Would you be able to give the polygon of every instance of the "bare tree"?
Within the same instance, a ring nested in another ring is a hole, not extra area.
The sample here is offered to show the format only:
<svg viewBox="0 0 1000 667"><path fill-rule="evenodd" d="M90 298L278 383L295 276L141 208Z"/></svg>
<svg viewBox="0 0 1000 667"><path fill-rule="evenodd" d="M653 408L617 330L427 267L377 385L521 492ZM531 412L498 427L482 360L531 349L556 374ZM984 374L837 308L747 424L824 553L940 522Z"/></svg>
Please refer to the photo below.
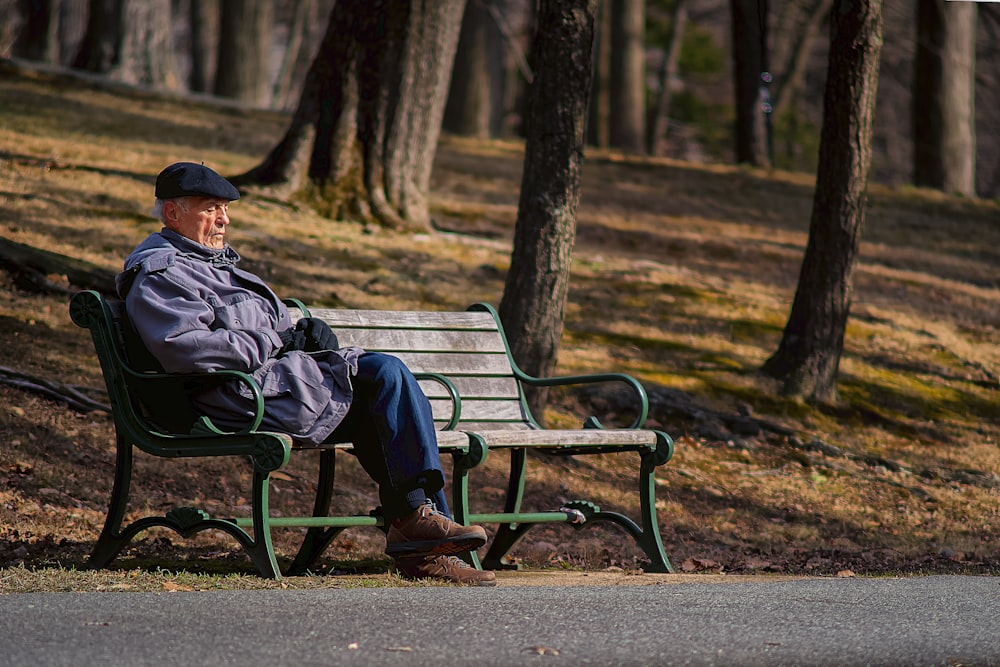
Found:
<svg viewBox="0 0 1000 667"><path fill-rule="evenodd" d="M824 113L818 169L808 242L791 311L779 348L764 364L762 372L782 380L785 394L819 401L833 401L836 397L836 382L850 307L852 279L865 214L866 190L871 161L872 128L883 34L882 0L836 0L831 13L831 44L824 101Z"/></svg>
<svg viewBox="0 0 1000 667"><path fill-rule="evenodd" d="M90 0L87 27L83 40L73 62L74 67L107 75L113 79L132 84L142 84L164 89L177 90L180 86L175 59L172 33L171 4L157 0Z"/></svg>
<svg viewBox="0 0 1000 667"><path fill-rule="evenodd" d="M768 0L730 0L732 19L732 55L734 67L735 93L735 158L737 163L746 163L759 167L770 167L770 155L766 92L770 77L767 64L767 36Z"/></svg>
<svg viewBox="0 0 1000 667"><path fill-rule="evenodd" d="M525 157L512 256L499 309L517 364L530 375L549 376L555 368L563 325L572 252L575 236L589 91L592 75L592 48L597 0L541 0L533 49L535 77L530 90ZM529 405L536 418L541 419L547 395L540 391L528 395Z"/></svg>
<svg viewBox="0 0 1000 667"><path fill-rule="evenodd" d="M220 17L219 0L191 0L189 8L190 42L191 67L189 78L189 87L191 91L207 93L213 90L218 58L218 48Z"/></svg>
<svg viewBox="0 0 1000 667"><path fill-rule="evenodd" d="M264 188L276 196L300 197L330 217L371 219L395 228L426 229L430 227L427 194L465 0L441 0L431 3L402 0L339 0L331 13L325 37L308 74L297 109L284 136L259 166L233 179L239 186Z"/></svg>
<svg viewBox="0 0 1000 667"><path fill-rule="evenodd" d="M673 81L677 78L685 28L688 17L688 0L677 0L674 8L669 41L665 49L663 61L657 77L659 86L655 104L652 109L647 136L647 151L652 155L659 155L663 153L669 124L669 112Z"/></svg>
<svg viewBox="0 0 1000 667"><path fill-rule="evenodd" d="M915 66L913 110L914 153L914 184L972 196L975 192L975 96L976 4L941 0L918 0L917 23L918 38Z"/></svg>
<svg viewBox="0 0 1000 667"><path fill-rule="evenodd" d="M253 105L264 106L270 102L271 90L269 67L273 18L273 0L222 0L218 46L218 60L214 89L216 95L233 99Z"/></svg>
<svg viewBox="0 0 1000 667"><path fill-rule="evenodd" d="M19 5L24 22L13 45L12 52L15 57L39 61L51 64L59 64L60 58L59 23L61 12L61 0L20 0Z"/></svg>
<svg viewBox="0 0 1000 667"><path fill-rule="evenodd" d="M503 76L503 50L499 30L492 14L490 0L468 0L464 13L448 97L443 119L443 128L447 131L458 135L484 138L499 135L502 116Z"/></svg>
<svg viewBox="0 0 1000 667"><path fill-rule="evenodd" d="M273 104L276 108L294 110L311 62L315 56L322 34L314 29L329 12L329 7L321 7L318 0L301 0L294 4L294 13L282 64L274 86Z"/></svg>
<svg viewBox="0 0 1000 667"><path fill-rule="evenodd" d="M610 0L611 11L610 118L610 146L634 153L643 153L645 149L645 121L646 117L645 94L645 0Z"/></svg>
<svg viewBox="0 0 1000 667"><path fill-rule="evenodd" d="M611 71L611 12L608 0L599 0L595 25L595 43L593 49L593 73L588 114L587 141L591 146L606 147L610 144Z"/></svg>

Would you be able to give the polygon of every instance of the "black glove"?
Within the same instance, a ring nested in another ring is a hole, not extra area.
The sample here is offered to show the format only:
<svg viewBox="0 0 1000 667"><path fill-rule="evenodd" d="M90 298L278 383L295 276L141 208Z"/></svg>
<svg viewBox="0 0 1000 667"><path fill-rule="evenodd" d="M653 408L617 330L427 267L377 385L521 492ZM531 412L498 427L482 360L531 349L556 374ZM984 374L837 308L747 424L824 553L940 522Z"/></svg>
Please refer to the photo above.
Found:
<svg viewBox="0 0 1000 667"><path fill-rule="evenodd" d="M297 350L303 350L306 348L307 340L306 334L302 331L290 328L283 331L279 331L278 335L282 342L282 346L278 351L278 357L290 351Z"/></svg>
<svg viewBox="0 0 1000 667"><path fill-rule="evenodd" d="M337 336L323 320L316 318L302 318L296 324L295 329L295 333L301 333L305 336L305 341L303 349L307 352L311 352L323 350L335 350L339 349L339 344Z"/></svg>

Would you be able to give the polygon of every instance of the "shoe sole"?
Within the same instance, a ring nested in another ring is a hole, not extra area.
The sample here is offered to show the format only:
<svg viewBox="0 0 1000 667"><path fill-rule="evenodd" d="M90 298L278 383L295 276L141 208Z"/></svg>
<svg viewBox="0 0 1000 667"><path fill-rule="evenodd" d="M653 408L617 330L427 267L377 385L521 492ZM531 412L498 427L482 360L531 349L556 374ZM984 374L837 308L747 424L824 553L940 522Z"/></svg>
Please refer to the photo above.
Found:
<svg viewBox="0 0 1000 667"><path fill-rule="evenodd" d="M456 555L482 547L486 541L482 536L476 533L470 533L441 540L413 541L398 542L388 545L385 550L386 554L393 557L406 556Z"/></svg>

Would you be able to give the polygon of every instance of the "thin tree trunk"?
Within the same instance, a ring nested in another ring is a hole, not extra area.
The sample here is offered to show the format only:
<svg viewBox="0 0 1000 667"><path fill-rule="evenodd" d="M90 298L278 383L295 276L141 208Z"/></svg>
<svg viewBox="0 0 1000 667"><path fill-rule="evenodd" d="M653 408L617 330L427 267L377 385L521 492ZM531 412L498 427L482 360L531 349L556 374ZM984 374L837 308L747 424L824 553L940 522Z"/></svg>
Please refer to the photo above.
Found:
<svg viewBox="0 0 1000 667"><path fill-rule="evenodd" d="M762 80L766 72L767 10L767 0L730 0L732 16L732 52L734 69L736 117L735 132L735 158L737 163L745 163L758 167L770 167L770 162L768 129L763 96L767 81Z"/></svg>
<svg viewBox="0 0 1000 667"><path fill-rule="evenodd" d="M646 147L645 138L645 120L646 116L645 93L645 0L610 0L612 11L610 125L610 146L632 153L643 153Z"/></svg>
<svg viewBox="0 0 1000 667"><path fill-rule="evenodd" d="M191 0L189 9L191 66L189 78L189 86L192 91L206 93L213 90L218 57L218 45L220 18L219 0Z"/></svg>
<svg viewBox="0 0 1000 667"><path fill-rule="evenodd" d="M593 48L593 79L591 88L588 117L587 141L590 145L598 147L607 147L610 143L611 69L611 24L609 0L599 0L595 30L595 44Z"/></svg>
<svg viewBox="0 0 1000 667"><path fill-rule="evenodd" d="M537 36L533 45L535 79L530 91L526 149L512 257L499 310L516 362L526 373L542 377L551 375L556 365L568 290L570 265L575 236L589 91L592 75L592 44L597 0L540 0ZM533 416L541 420L547 396L546 391L532 391L527 396Z"/></svg>
<svg viewBox="0 0 1000 667"><path fill-rule="evenodd" d="M443 129L454 134L482 139L489 138L495 123L491 115L494 108L492 94L495 89L491 80L490 62L493 57L489 35L495 24L482 0L473 0L467 3L462 22L452 78L443 119Z"/></svg>
<svg viewBox="0 0 1000 667"><path fill-rule="evenodd" d="M783 391L788 395L828 402L836 399L836 382L850 307L852 280L865 214L866 190L871 161L872 129L883 31L882 0L836 0L831 16L831 46L824 101L824 115L817 177L808 242L789 319L777 352L764 363L763 372L783 381Z"/></svg>
<svg viewBox="0 0 1000 667"><path fill-rule="evenodd" d="M216 95L233 99L256 106L266 106L270 100L271 89L269 65L273 16L273 5L271 0L222 0L218 46L218 63L214 91Z"/></svg>
<svg viewBox="0 0 1000 667"><path fill-rule="evenodd" d="M913 112L914 146L914 184L971 196L975 195L975 67L976 3L950 2L943 0L919 0L917 23L918 38L915 65Z"/></svg>
<svg viewBox="0 0 1000 667"><path fill-rule="evenodd" d="M648 133L648 153L655 156L664 154L669 124L669 111L672 91L671 86L673 81L677 76L679 62L688 15L687 6L687 0L677 0L674 11L671 30L670 40L665 50L663 62L659 73L659 89Z"/></svg>

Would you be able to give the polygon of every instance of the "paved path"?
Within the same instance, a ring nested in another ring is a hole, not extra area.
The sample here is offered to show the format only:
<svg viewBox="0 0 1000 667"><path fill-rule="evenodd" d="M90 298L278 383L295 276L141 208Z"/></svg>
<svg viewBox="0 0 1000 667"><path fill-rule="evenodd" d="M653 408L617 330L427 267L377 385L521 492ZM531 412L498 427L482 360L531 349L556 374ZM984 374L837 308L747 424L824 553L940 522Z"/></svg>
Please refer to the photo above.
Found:
<svg viewBox="0 0 1000 667"><path fill-rule="evenodd" d="M494 589L466 589L451 587L140 593L55 593L0 596L0 663L7 665L117 666L158 667L209 665L256 666L411 665L721 665L773 665L1000 666L1000 578L939 576L919 578L766 580L734 578L717 583L684 577L663 579L643 575L629 579L634 585L528 585L513 577Z"/></svg>

